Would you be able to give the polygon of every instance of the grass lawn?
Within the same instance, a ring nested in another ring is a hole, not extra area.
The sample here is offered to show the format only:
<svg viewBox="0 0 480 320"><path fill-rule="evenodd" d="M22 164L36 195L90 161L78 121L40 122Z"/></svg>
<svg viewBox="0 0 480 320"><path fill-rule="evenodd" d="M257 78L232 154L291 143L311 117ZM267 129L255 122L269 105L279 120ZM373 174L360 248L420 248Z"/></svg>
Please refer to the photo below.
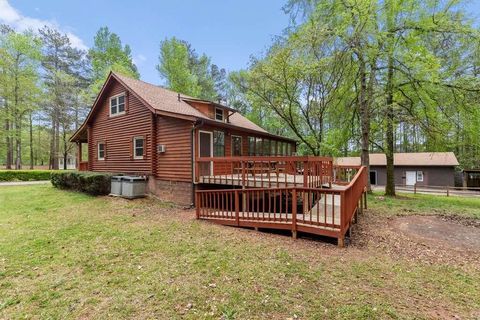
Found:
<svg viewBox="0 0 480 320"><path fill-rule="evenodd" d="M299 318L303 319L442 318L452 317L475 318L480 316L480 271L477 264L450 265L392 256L382 249L371 246L349 246L341 250L336 245L314 239L293 240L288 236L221 226L194 220L194 210L184 211L150 199L130 201L106 197L94 198L86 195L57 190L48 185L0 187L0 319L37 318L59 319L72 318L95 318L276 319ZM373 213L391 209L390 214L410 209L422 213L423 200L393 200L383 201L370 197ZM433 199L428 200L434 208L457 208L460 215L468 208L470 216L479 218L478 202L449 199L443 204ZM360 220L360 224L368 222L369 211Z"/></svg>
<svg viewBox="0 0 480 320"><path fill-rule="evenodd" d="M381 214L391 215L406 214L440 214L453 215L476 219L480 219L480 197L444 196L422 194L400 193L398 198L383 197L381 192L376 192L368 198L370 207L376 209Z"/></svg>

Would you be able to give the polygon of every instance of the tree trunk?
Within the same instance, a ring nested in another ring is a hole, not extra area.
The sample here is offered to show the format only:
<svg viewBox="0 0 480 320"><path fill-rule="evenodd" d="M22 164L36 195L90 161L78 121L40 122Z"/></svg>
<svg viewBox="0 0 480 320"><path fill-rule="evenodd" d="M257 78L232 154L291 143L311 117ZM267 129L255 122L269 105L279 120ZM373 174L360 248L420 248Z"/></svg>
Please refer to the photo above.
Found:
<svg viewBox="0 0 480 320"><path fill-rule="evenodd" d="M58 120L56 121L55 132L55 146L54 163L53 168L54 170L58 170L59 169L58 158L60 150L60 124ZM58 116L57 119L59 118Z"/></svg>
<svg viewBox="0 0 480 320"><path fill-rule="evenodd" d="M393 58L391 53L388 58L388 69L387 74L386 95L386 146L385 150L386 158L386 172L387 178L385 191L385 195L390 196L395 196L394 166L394 121L393 88Z"/></svg>
<svg viewBox="0 0 480 320"><path fill-rule="evenodd" d="M66 130L64 126L63 129L63 151L64 149L63 156L63 169L66 170L67 170L67 166L68 152L68 143L66 134Z"/></svg>
<svg viewBox="0 0 480 320"><path fill-rule="evenodd" d="M54 169L55 159L55 130L56 124L55 117L52 113L51 137L50 138L50 146L49 165L49 169Z"/></svg>
<svg viewBox="0 0 480 320"><path fill-rule="evenodd" d="M370 171L369 156L369 143L370 121L370 117L369 106L367 98L367 83L366 64L364 59L359 55L359 73L360 81L359 104L359 113L361 125L361 165L366 167L368 172ZM370 179L367 179L367 188L368 192L371 192L371 188Z"/></svg>
<svg viewBox="0 0 480 320"><path fill-rule="evenodd" d="M30 169L34 169L34 160L33 141L33 125L32 112L30 112L29 117L29 136L30 154Z"/></svg>
<svg viewBox="0 0 480 320"><path fill-rule="evenodd" d="M13 146L11 138L11 127L10 122L8 119L8 110L7 113L7 118L5 121L6 141L6 169L12 169L13 157Z"/></svg>
<svg viewBox="0 0 480 320"><path fill-rule="evenodd" d="M386 23L388 32L386 42L387 64L387 76L385 89L386 103L386 145L385 149L386 159L386 180L385 196L395 196L394 165L394 149L395 145L394 128L394 101L393 97L394 83L394 55L395 35L394 31L395 17L394 0L385 1L385 5L387 13Z"/></svg>
<svg viewBox="0 0 480 320"><path fill-rule="evenodd" d="M17 114L16 113L15 122L16 122L15 127L15 168L16 170L20 170L22 166L21 155L22 155L21 140L21 135L22 131L21 124L21 116Z"/></svg>

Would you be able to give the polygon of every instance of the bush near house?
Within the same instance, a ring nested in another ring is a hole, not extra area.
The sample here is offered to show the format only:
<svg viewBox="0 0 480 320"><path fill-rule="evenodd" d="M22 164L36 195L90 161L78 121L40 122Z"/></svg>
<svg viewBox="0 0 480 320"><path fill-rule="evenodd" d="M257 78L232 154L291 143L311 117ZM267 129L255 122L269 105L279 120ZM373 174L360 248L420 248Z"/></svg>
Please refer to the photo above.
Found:
<svg viewBox="0 0 480 320"><path fill-rule="evenodd" d="M34 181L49 180L52 172L51 170L0 170L0 181Z"/></svg>
<svg viewBox="0 0 480 320"><path fill-rule="evenodd" d="M110 193L110 185L111 177L115 174L109 173L100 173L88 172L69 171L65 172L51 172L51 181L53 186L62 189L66 189L83 192L92 195L106 195Z"/></svg>

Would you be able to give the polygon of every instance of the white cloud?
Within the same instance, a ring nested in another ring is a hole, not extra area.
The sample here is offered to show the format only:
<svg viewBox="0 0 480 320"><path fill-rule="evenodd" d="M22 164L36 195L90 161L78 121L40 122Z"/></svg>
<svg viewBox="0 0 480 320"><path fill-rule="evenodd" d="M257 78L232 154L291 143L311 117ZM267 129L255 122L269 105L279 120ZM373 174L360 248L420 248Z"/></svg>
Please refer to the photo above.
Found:
<svg viewBox="0 0 480 320"><path fill-rule="evenodd" d="M145 56L141 54L138 54L132 58L133 63L138 66L142 64L148 59Z"/></svg>
<svg viewBox="0 0 480 320"><path fill-rule="evenodd" d="M57 30L62 33L66 34L69 38L73 46L79 49L86 50L88 48L80 38L73 33L67 30L63 30L55 21L38 19L24 16L9 4L7 0L0 0L0 22L8 25L12 27L17 30L22 31L29 29L36 31L46 25Z"/></svg>

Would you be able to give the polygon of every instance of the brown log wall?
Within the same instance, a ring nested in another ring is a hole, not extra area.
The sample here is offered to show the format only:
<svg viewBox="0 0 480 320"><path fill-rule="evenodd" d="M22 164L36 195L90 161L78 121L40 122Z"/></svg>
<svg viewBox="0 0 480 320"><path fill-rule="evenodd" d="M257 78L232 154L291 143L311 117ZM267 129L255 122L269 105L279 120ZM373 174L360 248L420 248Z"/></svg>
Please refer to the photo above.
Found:
<svg viewBox="0 0 480 320"><path fill-rule="evenodd" d="M157 154L157 162L156 175L159 179L166 180L192 182L192 168L191 145L191 136L193 123L185 120L159 116L157 119L157 144L165 145L166 149L166 153Z"/></svg>
<svg viewBox="0 0 480 320"><path fill-rule="evenodd" d="M107 92L106 96L110 97L126 91L126 114L112 117L109 114L109 98L105 99L100 108L97 108L94 120L90 126L89 135L89 170L94 171L147 174L151 172L152 143L151 128L152 119L150 110L145 106L135 97L127 92L125 88L118 83L114 83ZM133 159L133 138L137 136L143 136L145 140L145 154L143 159ZM105 160L98 160L97 148L99 142L105 142Z"/></svg>

